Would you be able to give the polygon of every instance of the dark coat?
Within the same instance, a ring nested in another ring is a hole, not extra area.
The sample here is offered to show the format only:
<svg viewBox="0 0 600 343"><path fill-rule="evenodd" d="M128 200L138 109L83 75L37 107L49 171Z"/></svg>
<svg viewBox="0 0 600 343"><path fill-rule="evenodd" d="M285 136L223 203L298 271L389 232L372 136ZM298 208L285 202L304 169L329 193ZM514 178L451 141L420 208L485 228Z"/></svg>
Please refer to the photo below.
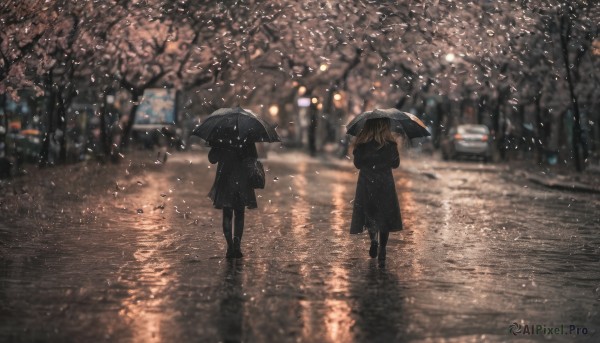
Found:
<svg viewBox="0 0 600 343"><path fill-rule="evenodd" d="M395 183L392 172L392 168L398 168L400 161L396 142L389 142L380 148L378 143L373 141L358 145L354 150L354 165L360 170L358 178L354 202L350 233L355 234L361 233L365 227L386 232L402 230L402 223L398 199L395 187Z"/></svg>
<svg viewBox="0 0 600 343"><path fill-rule="evenodd" d="M212 201L215 208L229 207L233 208L246 207L250 209L258 207L255 193L253 188L249 186L248 175L242 160L248 157L254 158L258 157L255 145L252 143L238 148L227 146L216 146L211 149L208 156L210 163L218 163L215 179L214 183L208 195Z"/></svg>

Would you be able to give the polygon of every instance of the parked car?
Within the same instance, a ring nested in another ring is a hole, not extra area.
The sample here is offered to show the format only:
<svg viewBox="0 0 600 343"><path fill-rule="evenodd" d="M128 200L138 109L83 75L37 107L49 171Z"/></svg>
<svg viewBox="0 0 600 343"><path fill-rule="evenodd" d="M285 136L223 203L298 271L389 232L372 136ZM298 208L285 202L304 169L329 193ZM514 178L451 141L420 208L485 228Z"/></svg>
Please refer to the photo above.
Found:
<svg viewBox="0 0 600 343"><path fill-rule="evenodd" d="M441 140L441 146L442 156L444 160L453 159L460 157L475 157L482 158L486 162L491 159L491 154L490 133L488 127L484 125L467 124L463 124L449 130L448 134Z"/></svg>

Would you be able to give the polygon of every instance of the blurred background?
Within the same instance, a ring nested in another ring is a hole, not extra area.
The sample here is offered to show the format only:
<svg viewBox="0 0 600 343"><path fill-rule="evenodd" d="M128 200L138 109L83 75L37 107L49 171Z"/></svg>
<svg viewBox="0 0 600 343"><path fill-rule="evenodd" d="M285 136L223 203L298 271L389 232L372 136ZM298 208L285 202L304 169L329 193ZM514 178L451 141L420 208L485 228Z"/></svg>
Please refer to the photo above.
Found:
<svg viewBox="0 0 600 343"><path fill-rule="evenodd" d="M298 149L311 154L332 153L342 158L349 153L345 126L352 117L368 109L394 107L415 114L429 126L432 137L408 143L415 151L451 158L470 155L495 163L518 160L545 166L561 165L580 171L599 164L599 89L600 40L598 36L600 5L589 1L502 1L474 0L409 2L321 1L168 1L164 0L34 1L8 1L0 5L0 149L2 176L17 175L24 162L46 166L92 159L117 162L130 149L184 150L196 143L190 137L191 130L216 108L242 106L277 124L285 148ZM463 124L481 125L479 136L465 135ZM485 142L476 149L465 148L469 141Z"/></svg>

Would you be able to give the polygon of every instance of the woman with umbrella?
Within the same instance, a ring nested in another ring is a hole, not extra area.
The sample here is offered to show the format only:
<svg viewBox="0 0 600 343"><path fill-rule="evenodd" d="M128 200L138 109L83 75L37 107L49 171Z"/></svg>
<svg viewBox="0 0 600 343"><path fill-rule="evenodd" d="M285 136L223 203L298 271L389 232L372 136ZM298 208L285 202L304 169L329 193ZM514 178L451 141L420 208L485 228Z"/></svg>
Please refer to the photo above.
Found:
<svg viewBox="0 0 600 343"><path fill-rule="evenodd" d="M389 119L381 118L368 120L357 137L353 151L355 167L360 170L357 185L351 224L351 234L361 233L366 226L370 236L371 242L369 253L371 257L378 257L379 263L384 263L386 256L386 248L390 231L398 231L402 229L401 215L392 172L392 168L397 168L400 162L397 144L389 128ZM376 239L379 234L379 243Z"/></svg>
<svg viewBox="0 0 600 343"><path fill-rule="evenodd" d="M213 164L217 163L217 169L214 183L208 195L213 202L214 207L223 211L223 231L227 245L226 258L242 258L241 243L244 227L245 208L252 209L257 208L257 202L254 188L264 188L264 172L258 158L255 142L272 142L279 141L279 137L273 127L268 124L251 112L238 107L239 108L225 108L216 111L192 132L207 141L211 149L208 155L209 162ZM257 185L255 180L258 172L262 176L262 185Z"/></svg>
<svg viewBox="0 0 600 343"><path fill-rule="evenodd" d="M355 167L360 170L355 195L351 224L350 233L355 234L363 232L364 228L368 230L371 242L369 254L372 258L377 257L380 265L385 265L387 244L390 232L399 231L403 229L399 204L392 172L392 168L398 168L400 162L397 144L391 130L405 133L409 137L430 135L420 121L409 114L394 109L378 110L363 113L352 120L348 125L347 133L357 136L353 151ZM422 127L420 129L415 127L415 123Z"/></svg>
<svg viewBox="0 0 600 343"><path fill-rule="evenodd" d="M226 258L239 258L243 257L241 250L241 240L243 236L245 208L252 209L257 208L256 196L253 188L249 187L248 176L244 168L244 159L249 158L258 158L257 151L254 143L246 141L236 146L229 146L225 144L210 143L211 149L208 156L209 162L213 164L218 163L215 179L214 183L208 195L212 201L215 208L223 210L223 231L227 244Z"/></svg>

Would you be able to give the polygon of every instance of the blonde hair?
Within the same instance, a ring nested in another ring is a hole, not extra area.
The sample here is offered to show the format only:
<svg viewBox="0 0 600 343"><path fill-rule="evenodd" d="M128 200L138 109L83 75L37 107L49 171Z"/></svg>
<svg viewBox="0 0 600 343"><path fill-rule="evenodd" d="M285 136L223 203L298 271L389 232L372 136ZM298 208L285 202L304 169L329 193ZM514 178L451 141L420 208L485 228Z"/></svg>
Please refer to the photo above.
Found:
<svg viewBox="0 0 600 343"><path fill-rule="evenodd" d="M374 140L379 144L379 148L383 147L387 143L396 141L390 129L390 120L387 118L376 118L367 120L364 126L358 135L355 144L356 145L362 144Z"/></svg>

